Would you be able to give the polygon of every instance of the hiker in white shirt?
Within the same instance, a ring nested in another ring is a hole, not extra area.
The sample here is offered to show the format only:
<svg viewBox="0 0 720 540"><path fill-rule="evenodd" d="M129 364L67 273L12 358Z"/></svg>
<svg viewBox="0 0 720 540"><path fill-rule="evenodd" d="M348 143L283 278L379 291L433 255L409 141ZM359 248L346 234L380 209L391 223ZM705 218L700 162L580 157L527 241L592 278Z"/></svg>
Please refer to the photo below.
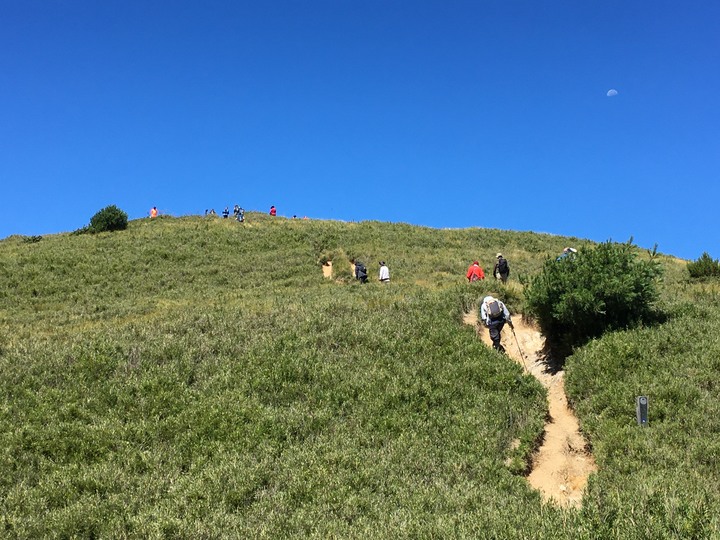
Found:
<svg viewBox="0 0 720 540"><path fill-rule="evenodd" d="M384 283L388 283L390 280L390 275L389 270L384 261L380 261L379 277L379 281Z"/></svg>

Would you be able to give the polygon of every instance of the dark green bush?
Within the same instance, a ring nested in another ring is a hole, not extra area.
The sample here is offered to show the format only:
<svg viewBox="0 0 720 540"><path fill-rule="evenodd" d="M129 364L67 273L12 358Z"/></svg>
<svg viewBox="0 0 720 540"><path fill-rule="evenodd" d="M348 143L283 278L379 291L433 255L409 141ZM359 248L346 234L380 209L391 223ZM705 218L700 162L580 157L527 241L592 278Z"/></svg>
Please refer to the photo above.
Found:
<svg viewBox="0 0 720 540"><path fill-rule="evenodd" d="M630 243L616 244L608 241L593 248L583 248L574 258L550 259L545 262L542 272L533 280L526 292L527 302L530 313L536 318L548 344L557 358L562 358L571 352L574 347L581 345L609 330L625 328L654 316L652 307L658 296L657 283L661 270L658 262L637 260L637 251Z"/></svg>
<svg viewBox="0 0 720 540"><path fill-rule="evenodd" d="M712 259L710 255L705 251L697 260L688 263L687 267L691 278L714 277L720 276L720 263L717 259Z"/></svg>
<svg viewBox="0 0 720 540"><path fill-rule="evenodd" d="M90 220L89 232L95 233L99 232L123 230L127 228L128 218L127 214L116 206L114 205L110 205L97 212Z"/></svg>

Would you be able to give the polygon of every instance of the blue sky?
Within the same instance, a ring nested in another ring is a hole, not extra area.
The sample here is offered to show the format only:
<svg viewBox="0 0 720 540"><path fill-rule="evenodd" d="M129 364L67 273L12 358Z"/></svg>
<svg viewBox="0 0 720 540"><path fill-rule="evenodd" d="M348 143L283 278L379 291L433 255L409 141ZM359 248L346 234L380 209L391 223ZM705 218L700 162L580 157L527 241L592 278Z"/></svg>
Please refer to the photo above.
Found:
<svg viewBox="0 0 720 540"><path fill-rule="evenodd" d="M197 214L235 204L265 212L274 203L280 215L347 220L378 220L441 227L485 227L572 235L597 241L633 239L642 246L694 260L704 251L720 258L717 203L720 193L720 1L511 1L338 0L196 1L0 0L0 236L61 233L83 227L99 208L115 203L133 218L144 217L153 205L172 215Z"/></svg>

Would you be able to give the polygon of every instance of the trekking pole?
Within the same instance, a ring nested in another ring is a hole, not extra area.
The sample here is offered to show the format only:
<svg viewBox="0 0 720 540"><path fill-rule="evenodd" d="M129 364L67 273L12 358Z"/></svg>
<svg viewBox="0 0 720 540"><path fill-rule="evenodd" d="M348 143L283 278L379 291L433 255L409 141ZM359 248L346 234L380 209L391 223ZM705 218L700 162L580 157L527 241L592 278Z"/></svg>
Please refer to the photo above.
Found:
<svg viewBox="0 0 720 540"><path fill-rule="evenodd" d="M524 369L526 373L529 373L525 360L525 357L520 347L519 342L519 341L515 332L514 327L511 327L512 332L515 338L516 343L521 357Z"/></svg>

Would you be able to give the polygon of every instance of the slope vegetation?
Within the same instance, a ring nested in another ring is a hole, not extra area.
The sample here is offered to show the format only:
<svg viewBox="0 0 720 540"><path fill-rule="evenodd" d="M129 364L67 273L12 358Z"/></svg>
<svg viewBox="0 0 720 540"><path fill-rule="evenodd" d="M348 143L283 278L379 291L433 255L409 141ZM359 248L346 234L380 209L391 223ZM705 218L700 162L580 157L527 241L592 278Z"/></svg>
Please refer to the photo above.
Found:
<svg viewBox="0 0 720 540"><path fill-rule="evenodd" d="M0 527L7 537L387 537L392 536L597 538L708 537L718 533L718 467L710 434L717 433L717 344L711 340L720 325L717 292L687 284L679 263L667 258L668 306L689 305L662 327L620 332L600 339L567 360L567 388L598 459L599 472L591 477L582 509L548 507L521 475L539 440L547 410L545 389L511 360L485 348L461 318L494 283L464 284L464 269L473 258L485 262L486 271L499 249L511 260L513 282L497 291L514 311L522 311L522 286L541 266L546 256L579 239L481 229L439 230L375 222L349 223L280 219L249 213L247 223L192 217L133 221L126 231L93 235L54 235L37 242L14 236L0 242ZM377 260L388 260L393 283L360 285L350 279L348 260L360 257L375 275ZM634 423L634 393L643 391L651 395L651 426L640 430ZM694 334L705 347L689 348L690 330L701 314L705 325ZM683 382L673 379L678 346L684 353ZM334 279L323 278L321 263L333 260Z"/></svg>

